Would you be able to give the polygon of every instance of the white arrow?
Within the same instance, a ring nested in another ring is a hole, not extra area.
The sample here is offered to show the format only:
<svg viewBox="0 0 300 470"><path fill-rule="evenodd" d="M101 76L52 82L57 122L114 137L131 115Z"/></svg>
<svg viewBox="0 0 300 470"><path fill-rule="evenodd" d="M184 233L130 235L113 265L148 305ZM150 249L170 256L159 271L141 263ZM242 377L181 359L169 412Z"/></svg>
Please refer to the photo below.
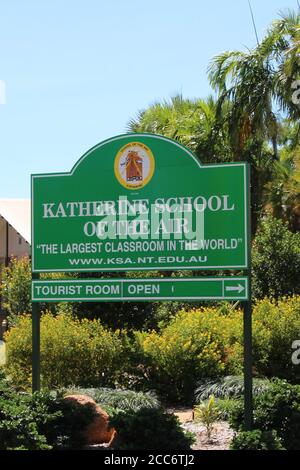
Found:
<svg viewBox="0 0 300 470"><path fill-rule="evenodd" d="M245 290L245 287L243 285L239 284L239 285L235 287L231 286L226 287L225 290L229 292L230 291L238 292L239 294Z"/></svg>

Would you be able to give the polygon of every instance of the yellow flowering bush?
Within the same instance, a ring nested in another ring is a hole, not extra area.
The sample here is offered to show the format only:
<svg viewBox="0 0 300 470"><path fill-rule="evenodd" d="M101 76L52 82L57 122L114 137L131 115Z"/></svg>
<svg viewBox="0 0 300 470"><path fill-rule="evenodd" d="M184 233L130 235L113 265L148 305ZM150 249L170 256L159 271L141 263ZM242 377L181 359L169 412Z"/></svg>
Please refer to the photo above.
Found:
<svg viewBox="0 0 300 470"><path fill-rule="evenodd" d="M179 312L170 322L159 331L136 331L133 339L123 331L112 331L103 327L99 320L77 319L66 313L61 313L54 317L49 311L41 316L41 370L42 386L50 388L68 386L92 387L122 385L137 383L141 386L155 389L167 400L187 401L191 399L198 382L202 379L213 378L223 375L241 375L243 367L243 314L241 310L226 305L219 307L206 307ZM300 295L290 298L284 298L276 302L267 299L258 302L253 308L253 349L255 373L263 376L284 378L297 382L300 378L300 367L292 364L293 342L300 339ZM7 350L7 372L18 387L25 389L31 386L31 316L25 315L17 318L16 325L6 334Z"/></svg>
<svg viewBox="0 0 300 470"><path fill-rule="evenodd" d="M266 299L258 302L253 309L253 342L254 362L256 369L259 374L271 377L273 376L299 382L300 376L300 366L292 363L293 345L294 341L300 340L300 296L293 296L295 297L283 298L276 302L269 299Z"/></svg>
<svg viewBox="0 0 300 470"><path fill-rule="evenodd" d="M118 373L123 351L123 342L119 331L113 332L104 328L98 320L93 321L85 319L81 321L63 313L56 316L46 312L41 318L41 381L43 387L51 388L74 385L83 386L100 386L113 385ZM31 384L31 356L32 352L31 341L31 316L20 316L15 326L6 334L7 362L6 366L8 374L16 385L24 389L29 388Z"/></svg>
<svg viewBox="0 0 300 470"><path fill-rule="evenodd" d="M8 318L9 326L14 326L19 316L30 313L32 310L31 295L31 281L32 277L31 268L31 262L29 256L25 256L21 258L13 258L11 259L8 267L2 269L0 279L0 295L2 298L2 306L8 314ZM50 303L52 304L41 303L41 311L47 310L53 313L61 312L72 313L74 309L74 304L65 302L61 303ZM57 272L59 273L41 273L41 279L54 279L54 280L77 277L75 273L66 274L68 273Z"/></svg>
<svg viewBox="0 0 300 470"><path fill-rule="evenodd" d="M1 273L0 294L2 297L2 307L8 312L10 324L13 324L18 315L31 312L31 296L30 292L31 282L31 267L29 257L25 257L20 259L13 258L10 263L9 267L4 268Z"/></svg>
<svg viewBox="0 0 300 470"><path fill-rule="evenodd" d="M238 342L242 329L242 316L240 311L224 314L218 308L201 308L188 311L181 311L160 333L155 331L147 332L136 332L136 339L148 370L151 381L155 387L170 399L179 401L191 399L196 384L201 378L214 377L227 373L237 372L241 359L241 348Z"/></svg>

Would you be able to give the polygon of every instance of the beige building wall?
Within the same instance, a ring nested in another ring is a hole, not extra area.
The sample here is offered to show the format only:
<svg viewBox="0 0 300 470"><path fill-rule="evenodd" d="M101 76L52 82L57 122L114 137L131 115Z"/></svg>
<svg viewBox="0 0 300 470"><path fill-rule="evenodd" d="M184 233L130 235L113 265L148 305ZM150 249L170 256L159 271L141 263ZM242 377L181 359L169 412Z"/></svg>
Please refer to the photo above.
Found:
<svg viewBox="0 0 300 470"><path fill-rule="evenodd" d="M30 254L30 246L28 242L20 235L18 233L13 227L9 225L8 234L9 232L9 237L8 250L9 258L14 257L19 258ZM6 248L6 220L0 217L0 264L5 264Z"/></svg>

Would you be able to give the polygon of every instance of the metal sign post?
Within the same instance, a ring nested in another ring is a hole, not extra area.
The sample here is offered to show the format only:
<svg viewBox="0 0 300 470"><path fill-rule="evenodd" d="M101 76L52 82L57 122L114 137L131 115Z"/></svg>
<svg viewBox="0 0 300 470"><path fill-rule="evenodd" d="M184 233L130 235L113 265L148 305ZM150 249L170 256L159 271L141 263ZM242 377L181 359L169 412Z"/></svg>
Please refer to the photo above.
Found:
<svg viewBox="0 0 300 470"><path fill-rule="evenodd" d="M32 306L32 389L33 393L40 390L40 303L33 303ZM32 283L39 279L39 274L34 274L33 272L32 277Z"/></svg>
<svg viewBox="0 0 300 470"><path fill-rule="evenodd" d="M244 338L244 408L245 414L244 425L246 431L251 431L253 428L253 374L252 370L253 364L252 341L252 306L251 273L251 268L252 264L251 255L251 206L250 202L251 194L250 189L251 185L250 176L250 166L248 166L247 184L248 214L248 222L247 226L248 232L248 269L245 274L248 276L248 280L249 296L248 301L244 302L243 334Z"/></svg>
<svg viewBox="0 0 300 470"><path fill-rule="evenodd" d="M244 330L244 398L245 420L245 431L251 431L253 427L253 385L252 362L252 321L251 300L244 303L244 324L243 322Z"/></svg>

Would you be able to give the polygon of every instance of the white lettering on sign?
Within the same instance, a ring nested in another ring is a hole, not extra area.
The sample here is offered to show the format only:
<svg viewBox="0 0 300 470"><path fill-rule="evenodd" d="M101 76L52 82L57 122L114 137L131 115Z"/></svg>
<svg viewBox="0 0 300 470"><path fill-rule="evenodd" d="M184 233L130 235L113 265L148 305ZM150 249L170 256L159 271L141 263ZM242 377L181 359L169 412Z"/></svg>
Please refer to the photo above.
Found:
<svg viewBox="0 0 300 470"><path fill-rule="evenodd" d="M35 288L38 296L42 296L46 297L51 296L66 296L79 295L81 294L82 286L78 285L70 284L52 285L47 285L41 286L36 284Z"/></svg>
<svg viewBox="0 0 300 470"><path fill-rule="evenodd" d="M88 295L92 296L99 295L120 295L121 293L120 285L111 285L109 284L105 285L100 285L94 284L96 285L91 284L93 285L86 285L85 288L85 294Z"/></svg>
<svg viewBox="0 0 300 470"><path fill-rule="evenodd" d="M200 195L196 197L184 197L158 198L151 204L147 199L128 201L126 197L121 197L116 201L96 201L47 203L43 204L43 217L52 219L73 217L84 218L89 216L90 220L84 221L82 229L85 236L91 239L106 240L125 240L129 238L133 240L161 239L196 240L200 243L205 237L205 213L212 213L234 211L236 207L229 195L213 195L206 197ZM99 220L91 219L96 216Z"/></svg>
<svg viewBox="0 0 300 470"><path fill-rule="evenodd" d="M138 200L128 201L126 197L121 197L116 201L85 201L73 202L43 203L43 218L87 217L107 216L116 215L126 215L130 216L145 215L150 213L150 205L149 200L144 199ZM166 212L171 213L185 212L187 213L195 211L201 212L208 210L215 212L218 211L231 211L235 210L235 204L229 200L229 195L213 195L206 197L200 195L196 197L174 197L166 199L162 198L157 198L154 203L156 213L162 213Z"/></svg>
<svg viewBox="0 0 300 470"><path fill-rule="evenodd" d="M160 292L160 285L158 284L130 284L128 287L128 293L131 295L148 295L159 294Z"/></svg>

